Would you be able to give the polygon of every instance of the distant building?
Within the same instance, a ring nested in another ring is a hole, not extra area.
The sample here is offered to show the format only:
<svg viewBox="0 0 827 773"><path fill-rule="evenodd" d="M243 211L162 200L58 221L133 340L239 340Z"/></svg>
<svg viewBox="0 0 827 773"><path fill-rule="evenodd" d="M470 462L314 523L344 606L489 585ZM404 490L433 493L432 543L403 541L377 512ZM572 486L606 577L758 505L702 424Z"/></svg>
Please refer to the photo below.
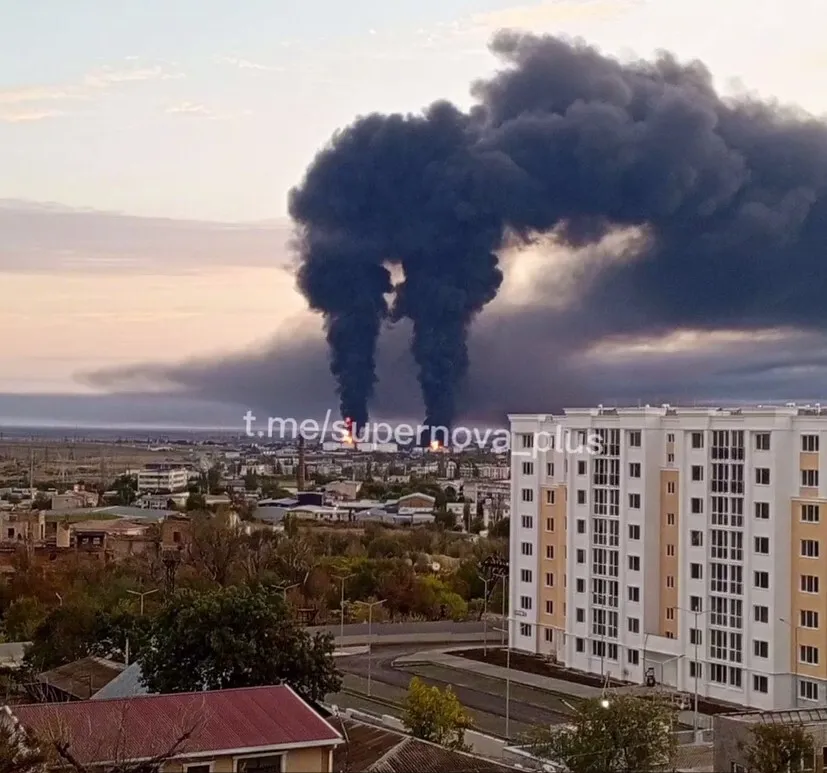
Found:
<svg viewBox="0 0 827 773"><path fill-rule="evenodd" d="M50 499L51 509L54 510L93 507L97 506L99 502L99 495L93 491L88 491L75 487L74 490L61 494L53 494Z"/></svg>
<svg viewBox="0 0 827 773"><path fill-rule="evenodd" d="M187 488L189 475L188 470L181 468L152 468L141 469L137 475L137 493L173 493L182 491Z"/></svg>

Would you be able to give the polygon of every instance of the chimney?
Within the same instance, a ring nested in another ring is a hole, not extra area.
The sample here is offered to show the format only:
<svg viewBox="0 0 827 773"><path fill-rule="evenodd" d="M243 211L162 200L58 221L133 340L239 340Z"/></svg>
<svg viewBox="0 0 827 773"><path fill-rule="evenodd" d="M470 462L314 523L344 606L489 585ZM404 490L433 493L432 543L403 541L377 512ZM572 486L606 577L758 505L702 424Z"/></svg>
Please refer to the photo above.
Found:
<svg viewBox="0 0 827 773"><path fill-rule="evenodd" d="M297 488L298 492L303 492L305 485L305 465L304 442L304 437L300 433L298 440L298 458L297 481Z"/></svg>

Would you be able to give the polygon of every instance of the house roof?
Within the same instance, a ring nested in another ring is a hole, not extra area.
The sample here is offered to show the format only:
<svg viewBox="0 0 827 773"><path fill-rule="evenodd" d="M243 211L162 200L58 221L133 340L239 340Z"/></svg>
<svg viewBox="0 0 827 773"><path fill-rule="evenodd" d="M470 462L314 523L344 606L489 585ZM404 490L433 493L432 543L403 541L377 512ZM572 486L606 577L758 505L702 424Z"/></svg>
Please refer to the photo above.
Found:
<svg viewBox="0 0 827 773"><path fill-rule="evenodd" d="M346 741L334 750L334 773L355 773L362 770L371 773L507 773L518 770L513 767L470 754L452 750L385 728L343 717L333 717L329 722L341 730Z"/></svg>
<svg viewBox="0 0 827 773"><path fill-rule="evenodd" d="M202 692L139 696L131 698L13 706L9 708L22 726L37 734L53 737L57 733L70 743L70 752L81 762L87 764L120 761L138 761L174 751L176 756L196 757L222 753L254 752L294 747L331 746L342 742L339 732L309 706L288 686L278 685Z"/></svg>
<svg viewBox="0 0 827 773"><path fill-rule="evenodd" d="M115 698L125 698L148 694L148 689L142 684L142 672L138 662L131 664L100 690L91 696L91 700L99 700Z"/></svg>
<svg viewBox="0 0 827 773"><path fill-rule="evenodd" d="M36 675L36 681L43 685L47 685L77 699L85 700L102 688L124 670L125 664L99 657L89 656Z"/></svg>

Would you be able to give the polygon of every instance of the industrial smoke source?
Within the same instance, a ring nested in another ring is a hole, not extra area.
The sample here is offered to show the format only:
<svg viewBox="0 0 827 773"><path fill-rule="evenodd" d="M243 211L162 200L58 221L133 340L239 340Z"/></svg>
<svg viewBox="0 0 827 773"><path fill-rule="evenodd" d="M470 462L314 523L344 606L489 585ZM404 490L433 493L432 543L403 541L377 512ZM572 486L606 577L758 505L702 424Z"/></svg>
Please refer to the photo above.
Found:
<svg viewBox="0 0 827 773"><path fill-rule="evenodd" d="M748 99L726 100L714 92L710 74L701 63L681 64L666 53L653 62L622 64L582 44L503 31L495 37L491 48L505 63L499 74L472 87L477 103L468 114L440 101L418 115L370 115L338 133L314 161L300 187L291 192L290 211L298 227L300 255L299 286L313 308L323 313L343 414L365 423L375 383L375 348L383 320L410 319L427 424L451 426L457 410L458 391L468 367L466 336L475 315L496 296L502 280L497 254L505 242L529 241L538 234L552 234L561 245L581 247L596 244L615 229L637 228L640 235L615 261L607 263L584 298L597 309L603 299L646 297L659 322L702 327L713 309L716 323L826 325L824 290L827 274L827 125L801 113ZM790 287L789 271L802 276L795 300L773 294L775 287ZM388 265L401 265L405 280L393 289ZM527 352L525 377L530 379L530 356ZM385 296L395 292L390 309Z"/></svg>

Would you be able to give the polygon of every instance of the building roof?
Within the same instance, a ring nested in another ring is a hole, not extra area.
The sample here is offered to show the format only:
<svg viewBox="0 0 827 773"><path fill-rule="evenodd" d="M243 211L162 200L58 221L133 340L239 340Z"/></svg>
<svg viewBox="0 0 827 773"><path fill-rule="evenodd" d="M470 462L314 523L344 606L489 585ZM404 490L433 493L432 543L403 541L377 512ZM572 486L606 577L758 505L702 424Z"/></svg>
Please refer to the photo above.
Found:
<svg viewBox="0 0 827 773"><path fill-rule="evenodd" d="M345 742L334 750L334 773L355 773L362 771L373 773L507 773L517 768L463 752L455 751L385 728L342 717L333 717L330 722L342 731Z"/></svg>
<svg viewBox="0 0 827 773"><path fill-rule="evenodd" d="M71 744L70 751L82 763L88 764L105 762L141 760L167 753L174 748L177 756L194 757L222 753L267 751L293 747L331 746L342 742L339 732L305 703L290 687L281 685L202 692L139 696L132 698L14 706L10 708L23 727L41 735L59 733Z"/></svg>
<svg viewBox="0 0 827 773"><path fill-rule="evenodd" d="M136 662L126 668L100 690L90 697L93 701L113 698L125 698L148 694L148 689L143 685L140 665Z"/></svg>
<svg viewBox="0 0 827 773"><path fill-rule="evenodd" d="M26 648L31 644L28 642L10 642L0 644L0 667L13 668L19 667L23 662Z"/></svg>
<svg viewBox="0 0 827 773"><path fill-rule="evenodd" d="M87 699L96 692L101 689L125 669L125 664L99 657L89 656L37 675L36 681L42 685L54 688L68 695L81 700Z"/></svg>

